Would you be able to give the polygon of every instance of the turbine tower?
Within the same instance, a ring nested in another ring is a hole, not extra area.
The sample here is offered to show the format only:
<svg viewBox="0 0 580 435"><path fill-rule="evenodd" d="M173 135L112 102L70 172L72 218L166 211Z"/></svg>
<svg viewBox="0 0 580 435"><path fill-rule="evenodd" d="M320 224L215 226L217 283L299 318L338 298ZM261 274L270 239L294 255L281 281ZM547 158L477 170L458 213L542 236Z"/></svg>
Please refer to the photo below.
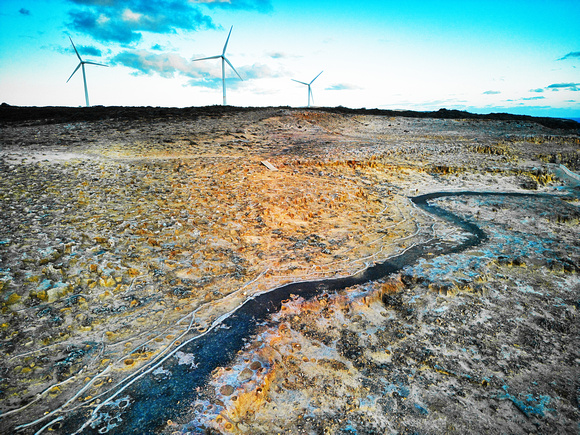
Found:
<svg viewBox="0 0 580 435"><path fill-rule="evenodd" d="M226 57L225 55L230 36L234 26L231 26L228 36L226 41L221 55L219 55L191 60L194 61L199 61L213 59L221 59L222 69L222 76L223 98L223 106L227 105L226 100L226 94L225 71L225 62L229 65L239 78L242 82L243 80L239 74L231 63Z"/></svg>
<svg viewBox="0 0 580 435"><path fill-rule="evenodd" d="M67 81L67 84L73 76L78 70L80 67L82 70L83 78L85 95L86 103L87 108L90 106L89 101L88 90L87 86L85 68L84 64L88 64L107 67L107 65L101 64L95 62L87 61L83 61L70 35L69 38L76 54L80 62Z"/></svg>
<svg viewBox="0 0 580 435"><path fill-rule="evenodd" d="M311 88L312 83L321 75L323 71L321 71L313 80L308 83L299 81L298 80L290 79L296 82L300 83L307 86L308 88L308 106L306 107L311 107L311 100L312 98L312 103L314 102L313 100L313 96Z"/></svg>

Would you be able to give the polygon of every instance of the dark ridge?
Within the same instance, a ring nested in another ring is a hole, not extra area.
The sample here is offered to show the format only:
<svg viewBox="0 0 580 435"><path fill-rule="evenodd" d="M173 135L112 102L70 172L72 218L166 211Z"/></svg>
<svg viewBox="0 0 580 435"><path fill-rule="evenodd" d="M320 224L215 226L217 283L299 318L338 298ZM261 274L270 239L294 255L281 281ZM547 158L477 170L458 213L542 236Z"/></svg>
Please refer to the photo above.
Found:
<svg viewBox="0 0 580 435"><path fill-rule="evenodd" d="M13 106L3 103L0 107L0 125L4 126L21 123L35 125L91 121L122 120L168 120L172 118L195 119L200 116L219 117L233 113L240 113L271 109L280 109L301 111L306 109L301 109L286 107L256 107L214 106L179 108L155 107L120 107L112 106L74 107L29 107ZM533 122L552 129L575 130L580 129L580 123L570 119L542 117L536 117L525 115L514 115L505 113L475 114L464 111L441 109L437 111L427 112L372 109L353 109L340 106L334 108L324 107L307 109L310 110L331 113L417 118L517 121Z"/></svg>
<svg viewBox="0 0 580 435"><path fill-rule="evenodd" d="M245 112L255 110L254 108L243 108L228 106L215 106L180 108L154 107L123 107L111 106L73 107L29 107L11 106L4 103L0 107L0 125L5 126L11 124L26 124L33 125L54 124L78 122L89 122L115 120L132 121L168 120L173 118L190 119L195 119L201 116L219 117L229 113Z"/></svg>

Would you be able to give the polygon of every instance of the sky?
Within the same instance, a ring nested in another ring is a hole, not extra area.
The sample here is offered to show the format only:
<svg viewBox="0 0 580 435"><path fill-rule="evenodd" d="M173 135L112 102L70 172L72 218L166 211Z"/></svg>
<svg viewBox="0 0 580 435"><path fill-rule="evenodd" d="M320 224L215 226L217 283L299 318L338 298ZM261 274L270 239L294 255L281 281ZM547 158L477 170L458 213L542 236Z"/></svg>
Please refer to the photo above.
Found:
<svg viewBox="0 0 580 435"><path fill-rule="evenodd" d="M482 113L502 112L540 116L580 118L580 0L375 0L358 1L324 0L317 1L241 0L0 0L0 103L22 106L85 106L82 70L66 82L79 63L69 38L73 40L83 60L105 64L109 67L85 65L91 105L183 107L222 104L221 60L191 61L196 58L221 55L229 30L233 27L225 55L243 78L242 82L226 64L227 104L238 106L307 106L308 87L292 80L309 82L323 71L311 86L315 106L431 111L443 108Z"/></svg>

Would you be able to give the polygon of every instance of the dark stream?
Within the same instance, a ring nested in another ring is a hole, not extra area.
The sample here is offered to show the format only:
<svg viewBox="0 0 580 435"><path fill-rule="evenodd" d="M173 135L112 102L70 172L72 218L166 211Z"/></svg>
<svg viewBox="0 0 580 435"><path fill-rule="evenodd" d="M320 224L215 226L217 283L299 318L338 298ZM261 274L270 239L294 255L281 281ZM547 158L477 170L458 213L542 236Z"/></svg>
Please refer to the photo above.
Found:
<svg viewBox="0 0 580 435"><path fill-rule="evenodd" d="M442 255L461 252L485 241L488 237L477 225L434 205L430 205L428 201L442 197L461 196L489 196L536 197L540 195L466 192L441 192L418 196L412 199L415 205L427 212L440 217L460 227L471 235L461 243L452 245L436 240L414 246L399 255L377 264L354 276L288 284L248 300L220 324L204 335L187 343L180 351L194 355L197 367L177 363L175 358L169 358L163 364L163 369L171 372L171 376L160 381L150 372L126 388L112 401L99 410L99 417L81 433L147 434L158 433L168 420L178 420L183 410L188 410L200 394L196 389L201 390L207 383L215 367L227 366L248 340L255 335L271 314L280 310L282 302L294 294L308 299L317 295L376 280L397 272L427 255ZM67 414L57 432L69 434L79 430L88 417L88 411Z"/></svg>

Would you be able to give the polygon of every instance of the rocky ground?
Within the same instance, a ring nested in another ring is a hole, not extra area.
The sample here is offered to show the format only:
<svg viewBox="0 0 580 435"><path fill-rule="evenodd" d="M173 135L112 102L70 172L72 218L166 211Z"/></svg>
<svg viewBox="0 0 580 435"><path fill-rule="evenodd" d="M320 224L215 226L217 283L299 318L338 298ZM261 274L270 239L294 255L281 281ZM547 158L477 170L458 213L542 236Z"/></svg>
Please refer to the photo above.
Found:
<svg viewBox="0 0 580 435"><path fill-rule="evenodd" d="M474 117L468 114L440 112L424 115L339 110L257 109L30 109L1 107L0 146L0 301L0 427L3 433L59 432L59 419L74 409L95 409L113 388L164 358L185 358L171 350L211 328L249 297L287 283L353 274L430 239L454 244L466 236L454 224L416 208L409 197L437 191L522 192L539 196L459 196L437 199L437 206L480 226L489 238L482 244L464 252L421 259L394 276L306 300L298 294L286 301L229 365L215 370L197 402L185 404L182 414L158 430L167 433L578 433L580 389L578 311L580 303L580 212L579 208L580 136L576 125L530 118ZM115 423L97 431L115 433Z"/></svg>

